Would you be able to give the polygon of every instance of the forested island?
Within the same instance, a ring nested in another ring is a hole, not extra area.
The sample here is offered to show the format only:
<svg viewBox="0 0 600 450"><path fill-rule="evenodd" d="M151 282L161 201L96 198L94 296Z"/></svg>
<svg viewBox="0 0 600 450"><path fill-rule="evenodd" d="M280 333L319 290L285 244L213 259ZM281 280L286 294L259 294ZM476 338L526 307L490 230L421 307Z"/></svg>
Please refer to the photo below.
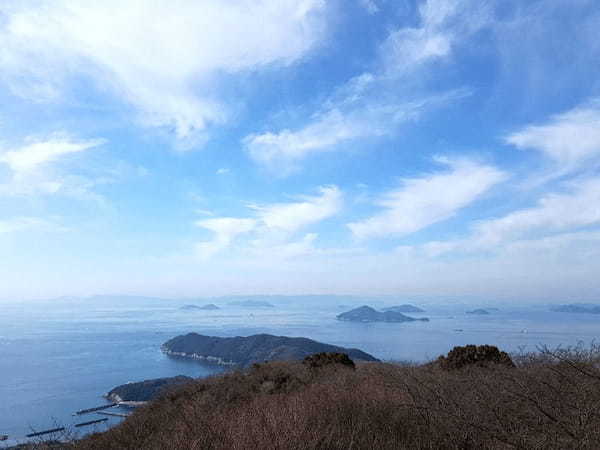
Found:
<svg viewBox="0 0 600 450"><path fill-rule="evenodd" d="M421 321L429 321L429 318L415 318L407 316L399 312L393 311L379 311L366 305L343 313L336 316L338 320L344 321L361 322L390 322L395 323Z"/></svg>
<svg viewBox="0 0 600 450"><path fill-rule="evenodd" d="M312 354L322 352L342 352L359 361L378 361L374 356L357 349L351 349L318 342L307 338L278 336L266 334L259 334L246 337L221 337L207 336L195 333L191 333L184 335L178 336L164 343L160 349L168 355L191 358L218 364L231 365L247 367L255 363L261 363L267 361L300 360Z"/></svg>

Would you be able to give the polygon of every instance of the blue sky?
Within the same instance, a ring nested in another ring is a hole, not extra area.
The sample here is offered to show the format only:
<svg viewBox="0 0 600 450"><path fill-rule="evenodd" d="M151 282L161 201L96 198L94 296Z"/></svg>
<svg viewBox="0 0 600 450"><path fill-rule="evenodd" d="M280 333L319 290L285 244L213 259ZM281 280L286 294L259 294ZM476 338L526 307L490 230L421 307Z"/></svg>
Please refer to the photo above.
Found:
<svg viewBox="0 0 600 450"><path fill-rule="evenodd" d="M596 0L410 0L147 1L3 0L0 9L0 299L116 293L174 296L323 293L451 296L522 301L592 301L600 297L600 6Z"/></svg>

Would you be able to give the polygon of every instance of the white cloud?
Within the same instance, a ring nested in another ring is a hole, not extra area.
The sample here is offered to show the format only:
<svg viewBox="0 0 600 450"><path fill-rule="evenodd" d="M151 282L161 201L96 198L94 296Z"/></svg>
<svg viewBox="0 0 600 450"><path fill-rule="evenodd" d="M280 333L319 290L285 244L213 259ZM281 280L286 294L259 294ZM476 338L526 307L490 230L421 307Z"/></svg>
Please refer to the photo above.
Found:
<svg viewBox="0 0 600 450"><path fill-rule="evenodd" d="M210 241L203 242L196 244L196 251L199 256L204 259L208 259L220 251L228 247L238 235L252 231L256 227L257 223L255 219L241 218L234 218L222 217L218 218L201 220L195 222L196 226L210 230L214 233L214 238Z"/></svg>
<svg viewBox="0 0 600 450"><path fill-rule="evenodd" d="M433 96L410 102L398 103L390 103L369 99L364 103L363 95L351 94L341 101L346 105L337 105L316 114L308 124L295 131L285 129L277 133L269 132L261 134L252 134L244 138L243 143L248 153L254 160L270 169L275 170L281 175L286 175L297 169L300 161L312 154L336 150L336 146L355 139L380 136L390 134L401 123L416 119L424 112L436 106L443 105L469 94L463 90L458 90L437 96ZM343 106L345 111L339 110L337 106ZM357 95L353 100L349 97L353 95ZM355 87L356 91L364 87Z"/></svg>
<svg viewBox="0 0 600 450"><path fill-rule="evenodd" d="M377 4L374 0L359 0L359 4L370 14L374 14L380 11L380 10Z"/></svg>
<svg viewBox="0 0 600 450"><path fill-rule="evenodd" d="M450 167L450 172L438 173L424 177L403 180L401 187L385 194L376 204L385 210L369 219L347 224L355 236L361 239L391 235L403 235L415 232L435 223L445 220L455 215L457 211L478 199L493 186L506 178L505 174L494 167L483 165L467 160L452 161L443 159L438 159Z"/></svg>
<svg viewBox="0 0 600 450"><path fill-rule="evenodd" d="M573 183L570 193L562 194L551 193L542 197L537 206L531 208L513 212L501 218L483 221L474 226L474 234L471 240L473 245L484 247L494 246L506 241L515 239L533 231L541 233L564 231L581 227L600 224L600 179L593 178L581 182Z"/></svg>
<svg viewBox="0 0 600 450"><path fill-rule="evenodd" d="M486 6L471 0L428 0L419 7L420 23L418 27L402 27L392 32L380 46L374 70L354 77L337 89L305 125L296 130L284 129L276 132L270 131L248 135L242 142L252 159L284 176L298 169L300 162L311 154L338 150L340 145L356 139L388 135L394 132L401 123L416 119L429 110L461 99L471 93L466 89L457 89L439 93L434 89L424 88L421 70L426 62L438 60L449 56L453 47L489 22ZM367 2L367 6L376 7L375 3Z"/></svg>
<svg viewBox="0 0 600 450"><path fill-rule="evenodd" d="M0 164L6 165L9 170L9 179L5 182L0 184L0 195L31 195L40 193L45 194L55 194L59 192L69 192L74 196L92 195L89 189L95 182L86 178L64 173L56 169L56 165L68 155L85 151L96 147L104 143L102 139L84 140L78 140L63 134L56 134L46 139L40 139L28 138L23 146L4 151L0 155Z"/></svg>
<svg viewBox="0 0 600 450"><path fill-rule="evenodd" d="M22 147L0 153L0 162L7 164L13 172L18 174L31 171L44 164L55 161L61 157L68 154L80 152L100 145L105 141L101 140L87 140L77 141L65 136L58 136L45 140L35 140L29 139L31 142Z"/></svg>
<svg viewBox="0 0 600 450"><path fill-rule="evenodd" d="M219 168L216 172L217 175L222 175L226 174L230 172L230 169L226 168Z"/></svg>
<svg viewBox="0 0 600 450"><path fill-rule="evenodd" d="M319 188L319 195L299 197L301 201L263 205L248 205L254 212L254 216L247 218L217 218L201 220L194 223L198 226L210 230L215 234L212 240L197 244L196 249L203 257L208 258L230 246L238 235L254 232L253 238L249 243L254 251L279 248L283 254L293 253L305 248L313 243L316 238L316 234L307 234L303 240L298 242L290 242L290 238L298 231L333 216L339 212L342 206L342 192L335 186L326 186Z"/></svg>
<svg viewBox="0 0 600 450"><path fill-rule="evenodd" d="M539 151L560 165L559 174L563 174L579 168L593 161L597 163L600 158L600 100L596 100L585 106L580 106L562 114L552 117L546 124L529 126L506 137L506 141L520 149L527 149Z"/></svg>
<svg viewBox="0 0 600 450"><path fill-rule="evenodd" d="M84 3L74 0L34 0L4 3L0 8L0 77L11 86L16 93L38 92L41 100L55 98L58 92L65 90L70 77L82 75L89 77L103 89L108 89L134 106L148 125L173 127L179 137L188 137L194 132L205 130L208 124L226 121L228 112L218 94L218 79L221 74L231 74L259 69L273 64L288 65L302 57L322 38L325 25L325 2L321 0L244 0L225 2L217 0L194 1L190 0L158 1L133 0L125 2L114 0Z"/></svg>
<svg viewBox="0 0 600 450"><path fill-rule="evenodd" d="M420 246L427 256L434 257L453 252L465 253L485 251L504 251L511 246L518 248L530 247L536 243L544 242L546 246L556 242L562 242L560 236L569 236L587 227L600 226L600 181L597 177L570 182L567 193L550 193L543 196L534 207L518 210L499 218L478 221L474 224L468 238L449 241L433 241Z"/></svg>
<svg viewBox="0 0 600 450"><path fill-rule="evenodd" d="M335 186L326 186L319 189L320 195L316 196L307 196L301 197L302 201L298 202L280 203L262 206L253 206L252 208L256 210L261 221L267 228L277 229L292 233L307 226L321 221L338 213L342 206L342 192Z"/></svg>
<svg viewBox="0 0 600 450"><path fill-rule="evenodd" d="M419 7L420 24L416 27L403 27L396 30L391 33L381 47L381 55L388 72L405 73L419 68L426 63L446 58L451 55L453 47L490 22L488 6L485 2L469 0L427 0Z"/></svg>
<svg viewBox="0 0 600 450"><path fill-rule="evenodd" d="M66 231L67 229L51 221L35 217L16 217L10 219L0 220L0 234L34 230L48 232Z"/></svg>

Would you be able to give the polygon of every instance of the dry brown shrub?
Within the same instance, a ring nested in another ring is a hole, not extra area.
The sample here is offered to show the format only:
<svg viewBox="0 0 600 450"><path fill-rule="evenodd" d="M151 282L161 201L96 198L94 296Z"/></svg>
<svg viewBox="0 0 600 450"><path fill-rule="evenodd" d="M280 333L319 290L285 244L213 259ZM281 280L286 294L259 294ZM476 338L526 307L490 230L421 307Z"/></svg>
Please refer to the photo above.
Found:
<svg viewBox="0 0 600 450"><path fill-rule="evenodd" d="M249 369L194 382L166 394L156 401L138 410L118 427L75 443L77 449L346 449L600 449L600 374L597 352L587 353L571 349L551 351L542 349L535 357L517 358L517 367L498 365L483 367L472 365L456 371L446 371L434 365L411 367L380 363L360 363L355 370L342 370L326 366L314 371L302 363L267 363Z"/></svg>

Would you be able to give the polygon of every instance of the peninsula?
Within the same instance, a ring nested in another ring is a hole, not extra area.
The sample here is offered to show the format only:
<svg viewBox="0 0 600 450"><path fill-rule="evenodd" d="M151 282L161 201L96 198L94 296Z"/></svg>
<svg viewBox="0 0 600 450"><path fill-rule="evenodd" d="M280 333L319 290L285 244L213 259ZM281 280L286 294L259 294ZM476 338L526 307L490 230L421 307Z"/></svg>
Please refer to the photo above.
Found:
<svg viewBox="0 0 600 450"><path fill-rule="evenodd" d="M189 377L180 375L180 376L152 379L139 382L129 383L115 387L104 396L110 400L117 403L137 402L146 402L154 399L164 390L177 385L194 380Z"/></svg>

